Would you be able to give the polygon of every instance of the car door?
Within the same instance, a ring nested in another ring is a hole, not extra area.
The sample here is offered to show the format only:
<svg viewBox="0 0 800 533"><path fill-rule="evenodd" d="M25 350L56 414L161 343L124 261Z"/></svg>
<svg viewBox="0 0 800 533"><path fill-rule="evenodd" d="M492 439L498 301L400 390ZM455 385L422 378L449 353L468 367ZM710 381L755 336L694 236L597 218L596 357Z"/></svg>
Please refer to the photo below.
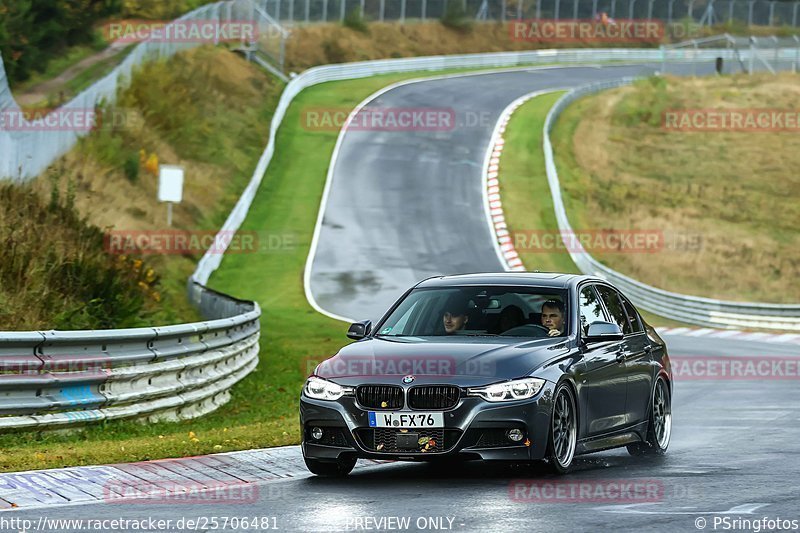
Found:
<svg viewBox="0 0 800 533"><path fill-rule="evenodd" d="M587 415L582 417L582 436L589 437L603 435L625 425L626 385L625 367L617 360L622 352L622 341L610 341L584 345L583 356L577 368L579 369L578 382L580 388L581 412ZM579 288L579 336L585 336L589 325L596 321L611 321L604 308L594 285L588 284Z"/></svg>
<svg viewBox="0 0 800 533"><path fill-rule="evenodd" d="M596 286L607 311L613 321L619 325L624 335L621 345L621 358L620 365L626 377L626 386L627 390L624 425L629 426L642 421L646 415L649 398L650 379L649 352L649 344L638 314L630 303L614 288L604 285Z"/></svg>
<svg viewBox="0 0 800 533"><path fill-rule="evenodd" d="M630 328L630 332L624 337L625 364L627 368L627 389L626 412L632 423L636 423L647 420L651 392L653 388L654 368L652 361L652 349L641 318L636 309L624 295L618 293L623 305Z"/></svg>

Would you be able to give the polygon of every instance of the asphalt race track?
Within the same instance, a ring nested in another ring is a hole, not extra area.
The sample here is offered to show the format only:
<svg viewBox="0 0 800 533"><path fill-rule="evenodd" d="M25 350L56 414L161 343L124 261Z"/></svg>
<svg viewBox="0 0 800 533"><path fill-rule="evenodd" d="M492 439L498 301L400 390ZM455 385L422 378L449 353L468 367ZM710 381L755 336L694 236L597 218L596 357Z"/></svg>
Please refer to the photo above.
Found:
<svg viewBox="0 0 800 533"><path fill-rule="evenodd" d="M256 502L209 501L199 504L111 503L71 504L0 512L0 531L20 530L11 518L27 519L40 531L40 519L172 519L171 531L214 531L210 517L268 517L266 524L284 531L452 530L457 531L580 531L638 530L681 531L716 530L743 524L740 520L800 520L800 390L795 379L781 379L774 373L769 377L736 379L699 374L676 376L673 404L673 433L669 451L664 458L631 458L624 449L578 457L572 474L560 479L528 466L472 463L457 467L407 463L367 464L340 481L313 477L295 459L281 478L260 482ZM400 86L373 100L367 107L451 107L461 119L480 109L481 121L443 132L386 132L346 131L341 140L311 270L311 291L317 304L328 313L356 319L377 318L400 293L421 278L438 274L503 269L494 249L483 209L481 167L491 132L502 109L519 96L537 90L574 86L596 80L649 73L654 69L641 66L545 69L442 79ZM800 338L730 336L701 329L664 336L677 363L725 356L750 361L783 361L796 372ZM175 525L179 518L202 520L193 527ZM590 487L592 494L569 492L576 487ZM280 452L299 457L297 447ZM64 526L61 531L88 530ZM635 491L645 485L646 497Z"/></svg>
<svg viewBox="0 0 800 533"><path fill-rule="evenodd" d="M598 81L653 74L654 66L642 66L543 68L503 73L461 76L401 85L372 99L359 113L368 113L372 108L454 110L455 128L445 131L367 131L357 128L345 130L329 178L329 191L311 265L309 289L319 308L332 314L356 320L379 318L402 292L420 280L435 275L505 270L492 245L493 238L485 216L481 175L485 154L496 122L502 110L516 98L534 91L575 87Z"/></svg>

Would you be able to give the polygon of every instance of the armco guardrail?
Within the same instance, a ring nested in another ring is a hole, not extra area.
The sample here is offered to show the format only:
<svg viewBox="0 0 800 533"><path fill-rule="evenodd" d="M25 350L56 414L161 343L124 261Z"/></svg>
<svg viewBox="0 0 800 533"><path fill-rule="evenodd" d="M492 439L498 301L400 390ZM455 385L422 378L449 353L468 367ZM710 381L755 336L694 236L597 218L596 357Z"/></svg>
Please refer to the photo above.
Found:
<svg viewBox="0 0 800 533"><path fill-rule="evenodd" d="M595 259L578 243L571 240L567 248L573 261L583 273L595 275L608 280L620 288L640 307L661 316L689 323L713 327L732 328L744 327L783 330L800 330L800 305L789 305L725 301L675 293L647 285L622 274L604 265ZM632 83L632 78L592 84L572 90L557 101L546 117L543 143L547 176L554 204L557 221L562 233L569 235L573 232L564 207L556 165L549 135L558 117L570 103L583 96Z"/></svg>
<svg viewBox="0 0 800 533"><path fill-rule="evenodd" d="M257 366L260 310L256 303L238 300L190 282L189 296L208 320L201 322L161 327L111 330L73 331L44 331L0 333L0 430L65 427L82 423L123 418L183 419L199 416L215 409L229 399L229 389Z"/></svg>

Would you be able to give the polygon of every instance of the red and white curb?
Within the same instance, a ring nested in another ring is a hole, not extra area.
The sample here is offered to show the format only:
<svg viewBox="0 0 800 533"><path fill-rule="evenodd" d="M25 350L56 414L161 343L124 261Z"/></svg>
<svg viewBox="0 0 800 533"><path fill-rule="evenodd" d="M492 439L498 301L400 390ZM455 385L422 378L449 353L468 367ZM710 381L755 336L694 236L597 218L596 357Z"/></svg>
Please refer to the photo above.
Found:
<svg viewBox="0 0 800 533"><path fill-rule="evenodd" d="M484 195L487 218L491 230L494 236L495 249L500 260L508 271L525 271L526 269L515 247L505 219L500 194L500 160L505 143L504 134L509 121L513 113L528 100L544 94L560 91L564 89L549 89L532 92L516 99L503 110L495 126L484 162Z"/></svg>
<svg viewBox="0 0 800 533"><path fill-rule="evenodd" d="M66 505L97 503L115 504L140 502L169 503L175 504L186 503L254 504L267 499L281 498L281 489L270 484L311 475L305 466L299 445L255 450L248 450L191 457L97 466L87 466L0 474L0 511L25 510ZM356 469L374 466L388 461L359 460Z"/></svg>
<svg viewBox="0 0 800 533"><path fill-rule="evenodd" d="M686 327L668 328L655 328L660 335L669 336L696 337L711 338L741 341L763 342L781 344L800 344L800 334L788 333L784 334L780 334L761 332L752 332L737 330L723 330L708 328L690 328Z"/></svg>

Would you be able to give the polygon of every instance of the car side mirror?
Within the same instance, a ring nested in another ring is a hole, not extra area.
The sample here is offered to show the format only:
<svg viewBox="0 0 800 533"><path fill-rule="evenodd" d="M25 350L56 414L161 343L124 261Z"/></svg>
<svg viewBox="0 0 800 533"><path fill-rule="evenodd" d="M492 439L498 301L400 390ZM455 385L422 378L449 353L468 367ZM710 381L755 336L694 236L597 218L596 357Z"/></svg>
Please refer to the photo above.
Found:
<svg viewBox="0 0 800 533"><path fill-rule="evenodd" d="M617 324L603 321L598 321L590 324L587 333L584 337L585 342L589 343L593 343L613 341L618 341L623 339L623 332Z"/></svg>
<svg viewBox="0 0 800 533"><path fill-rule="evenodd" d="M363 320L365 321L356 322L351 324L347 332L347 337L351 339L357 340L361 339L365 337L370 334L372 323L370 320Z"/></svg>

